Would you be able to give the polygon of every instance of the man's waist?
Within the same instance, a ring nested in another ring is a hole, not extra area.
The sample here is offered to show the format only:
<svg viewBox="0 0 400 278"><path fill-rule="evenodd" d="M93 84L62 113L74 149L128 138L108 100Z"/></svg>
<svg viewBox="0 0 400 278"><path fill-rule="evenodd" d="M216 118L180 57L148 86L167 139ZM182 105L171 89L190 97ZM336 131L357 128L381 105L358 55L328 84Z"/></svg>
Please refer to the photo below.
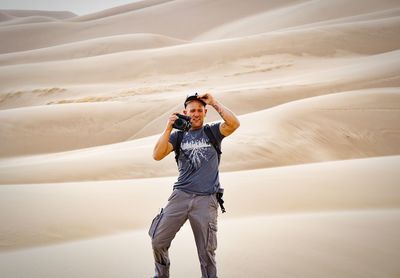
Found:
<svg viewBox="0 0 400 278"><path fill-rule="evenodd" d="M208 190L204 191L194 189L189 185L177 185L175 184L173 188L177 190L179 190L189 194L202 195L209 195L216 194L218 191L219 193L219 186L215 188L212 188L212 190Z"/></svg>

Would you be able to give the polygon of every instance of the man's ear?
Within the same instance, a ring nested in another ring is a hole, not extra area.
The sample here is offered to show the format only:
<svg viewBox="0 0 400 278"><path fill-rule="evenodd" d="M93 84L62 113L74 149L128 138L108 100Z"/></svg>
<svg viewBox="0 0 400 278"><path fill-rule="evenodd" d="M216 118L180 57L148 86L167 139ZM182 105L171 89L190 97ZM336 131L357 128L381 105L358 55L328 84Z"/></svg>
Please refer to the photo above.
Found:
<svg viewBox="0 0 400 278"><path fill-rule="evenodd" d="M206 115L208 110L206 108L204 109L205 111L205 115Z"/></svg>
<svg viewBox="0 0 400 278"><path fill-rule="evenodd" d="M183 111L184 116L185 115L187 115L187 112L185 108Z"/></svg>

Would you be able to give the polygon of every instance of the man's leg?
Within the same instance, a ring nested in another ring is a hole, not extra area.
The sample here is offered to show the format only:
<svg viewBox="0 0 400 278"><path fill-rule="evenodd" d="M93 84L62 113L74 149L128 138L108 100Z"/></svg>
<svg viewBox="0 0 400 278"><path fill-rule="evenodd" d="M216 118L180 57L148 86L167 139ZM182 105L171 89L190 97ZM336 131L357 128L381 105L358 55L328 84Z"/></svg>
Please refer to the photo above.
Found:
<svg viewBox="0 0 400 278"><path fill-rule="evenodd" d="M152 244L155 263L156 278L165 278L169 277L169 267L170 263L168 254L168 250L172 241L176 234L185 222L187 219L189 199L187 194L178 190L174 190L169 200L167 205L163 211L159 222L152 237Z"/></svg>
<svg viewBox="0 0 400 278"><path fill-rule="evenodd" d="M189 219L194 235L201 267L202 278L217 278L217 273L215 255L215 251L217 247L217 229L218 203L215 195L209 195L205 196L197 196L192 208L189 212Z"/></svg>

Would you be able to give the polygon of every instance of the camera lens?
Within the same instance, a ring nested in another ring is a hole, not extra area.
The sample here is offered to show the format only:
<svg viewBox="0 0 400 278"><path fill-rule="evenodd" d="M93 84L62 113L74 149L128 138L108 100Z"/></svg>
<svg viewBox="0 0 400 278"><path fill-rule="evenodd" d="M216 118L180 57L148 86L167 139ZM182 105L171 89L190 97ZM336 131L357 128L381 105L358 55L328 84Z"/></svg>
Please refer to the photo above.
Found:
<svg viewBox="0 0 400 278"><path fill-rule="evenodd" d="M190 117L184 115L178 114L177 115L178 118L175 121L173 125L173 128L175 128L179 130L186 131L190 130L191 126Z"/></svg>
<svg viewBox="0 0 400 278"><path fill-rule="evenodd" d="M186 121L182 119L178 118L175 122L174 124L175 128L180 129L184 129L182 128L186 125L185 124Z"/></svg>

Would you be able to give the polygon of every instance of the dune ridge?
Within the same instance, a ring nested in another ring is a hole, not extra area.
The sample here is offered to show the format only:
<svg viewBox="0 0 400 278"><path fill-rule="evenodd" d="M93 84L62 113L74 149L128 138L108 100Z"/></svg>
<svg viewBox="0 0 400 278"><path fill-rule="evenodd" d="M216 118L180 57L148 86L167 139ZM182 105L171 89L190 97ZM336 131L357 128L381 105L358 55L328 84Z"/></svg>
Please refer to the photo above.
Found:
<svg viewBox="0 0 400 278"><path fill-rule="evenodd" d="M135 50L156 48L185 43L185 41L154 34L134 34L130 35L120 35L109 37L104 37L62 45L45 48L1 55L0 65L22 64L33 63L40 63L48 61L65 60L104 55L111 53Z"/></svg>
<svg viewBox="0 0 400 278"><path fill-rule="evenodd" d="M30 16L28 17L18 18L1 23L0 27L1 26L11 25L26 24L31 24L45 22L54 22L58 20L52 17L42 16Z"/></svg>
<svg viewBox="0 0 400 278"><path fill-rule="evenodd" d="M6 18L11 19L17 18L32 17L42 16L45 17L57 19L64 19L71 18L76 16L77 15L69 11L54 11L32 10L26 10L0 9L0 14ZM5 20L0 20L0 21L4 21Z"/></svg>
<svg viewBox="0 0 400 278"><path fill-rule="evenodd" d="M129 12L143 9L163 4L172 1L170 0L146 0L148 1L143 1L135 2L115 7L101 11L74 17L74 18L69 19L69 21L86 21L99 19L112 16L118 15Z"/></svg>

